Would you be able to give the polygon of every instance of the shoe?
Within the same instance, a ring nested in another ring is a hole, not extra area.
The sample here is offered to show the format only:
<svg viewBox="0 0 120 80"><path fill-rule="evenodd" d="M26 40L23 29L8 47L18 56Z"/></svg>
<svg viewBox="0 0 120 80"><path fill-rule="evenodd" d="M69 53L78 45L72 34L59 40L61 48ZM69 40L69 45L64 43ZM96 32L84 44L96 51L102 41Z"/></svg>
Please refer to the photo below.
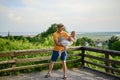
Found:
<svg viewBox="0 0 120 80"><path fill-rule="evenodd" d="M63 80L67 80L67 76L63 76L62 80L63 78Z"/></svg>
<svg viewBox="0 0 120 80"><path fill-rule="evenodd" d="M47 73L45 76L45 78L51 77L50 73Z"/></svg>

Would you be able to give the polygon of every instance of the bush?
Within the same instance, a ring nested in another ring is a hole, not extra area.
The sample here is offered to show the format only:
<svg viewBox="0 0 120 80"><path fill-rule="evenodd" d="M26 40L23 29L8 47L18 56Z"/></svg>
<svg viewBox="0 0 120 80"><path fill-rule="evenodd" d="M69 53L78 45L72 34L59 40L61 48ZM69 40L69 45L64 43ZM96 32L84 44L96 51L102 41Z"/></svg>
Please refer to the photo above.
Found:
<svg viewBox="0 0 120 80"><path fill-rule="evenodd" d="M116 50L120 51L120 41L117 41L113 43L111 47L112 50Z"/></svg>

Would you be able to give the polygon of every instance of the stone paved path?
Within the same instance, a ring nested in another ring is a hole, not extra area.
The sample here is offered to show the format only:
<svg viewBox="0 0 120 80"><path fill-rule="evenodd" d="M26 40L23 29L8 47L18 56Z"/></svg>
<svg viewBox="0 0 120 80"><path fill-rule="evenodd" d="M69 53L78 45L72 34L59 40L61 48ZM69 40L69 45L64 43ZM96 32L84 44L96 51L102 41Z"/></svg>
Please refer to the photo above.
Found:
<svg viewBox="0 0 120 80"><path fill-rule="evenodd" d="M87 69L81 68L83 69L75 69L77 68L68 70L68 79L66 80L120 80L120 79L112 77L113 76L109 76L98 72ZM0 77L0 80L64 80L62 78L62 74L63 74L62 70L53 70L52 73L52 77L48 78L44 78L44 76L47 72L48 71L36 72L32 73L28 73L20 74L16 76L8 76Z"/></svg>

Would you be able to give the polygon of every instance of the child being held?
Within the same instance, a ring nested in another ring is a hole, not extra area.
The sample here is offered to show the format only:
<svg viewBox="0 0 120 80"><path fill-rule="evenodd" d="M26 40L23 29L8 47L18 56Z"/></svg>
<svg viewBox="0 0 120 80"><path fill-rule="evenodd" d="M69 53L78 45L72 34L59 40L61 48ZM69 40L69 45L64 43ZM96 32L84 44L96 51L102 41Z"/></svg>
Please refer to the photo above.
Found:
<svg viewBox="0 0 120 80"><path fill-rule="evenodd" d="M59 56L61 56L61 53L66 50L68 46L72 45L74 41L75 43L76 39L76 33L77 32L73 31L71 32L71 36L70 36L66 39L62 39L60 43L60 44L64 46L64 49L59 51Z"/></svg>

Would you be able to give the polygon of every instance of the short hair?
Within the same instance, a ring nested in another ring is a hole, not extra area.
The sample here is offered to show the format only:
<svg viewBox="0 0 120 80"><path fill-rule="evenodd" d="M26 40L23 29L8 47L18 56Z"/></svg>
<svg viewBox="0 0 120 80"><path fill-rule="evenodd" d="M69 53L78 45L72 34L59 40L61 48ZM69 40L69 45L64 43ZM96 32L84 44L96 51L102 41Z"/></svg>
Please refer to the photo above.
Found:
<svg viewBox="0 0 120 80"><path fill-rule="evenodd" d="M64 27L64 25L60 23L60 24L57 25L58 28Z"/></svg>

